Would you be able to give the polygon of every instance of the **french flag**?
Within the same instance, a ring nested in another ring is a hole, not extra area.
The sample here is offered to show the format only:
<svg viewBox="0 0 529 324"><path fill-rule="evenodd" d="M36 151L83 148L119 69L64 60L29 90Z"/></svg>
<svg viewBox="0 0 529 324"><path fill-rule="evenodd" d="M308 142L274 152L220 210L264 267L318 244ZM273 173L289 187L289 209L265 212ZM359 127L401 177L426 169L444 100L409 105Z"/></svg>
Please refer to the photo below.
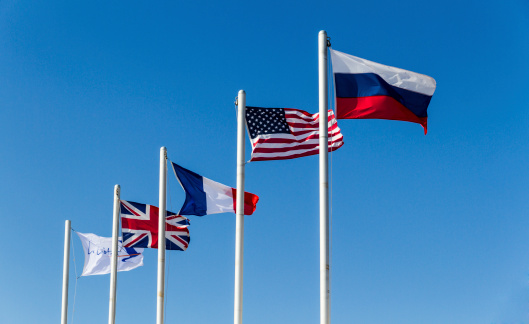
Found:
<svg viewBox="0 0 529 324"><path fill-rule="evenodd" d="M330 49L335 86L336 108L336 119L376 119L399 120L417 123L423 126L425 134L427 133L427 109L436 87L435 79L425 75L373 62Z"/></svg>
<svg viewBox="0 0 529 324"><path fill-rule="evenodd" d="M236 199L236 189L232 188L199 175L176 164L171 162L175 175L182 186L186 194L185 202L178 215L192 215L201 216L218 213L228 212L235 213ZM244 215L252 215L256 208L256 205L259 199L257 195L246 192L244 194Z"/></svg>

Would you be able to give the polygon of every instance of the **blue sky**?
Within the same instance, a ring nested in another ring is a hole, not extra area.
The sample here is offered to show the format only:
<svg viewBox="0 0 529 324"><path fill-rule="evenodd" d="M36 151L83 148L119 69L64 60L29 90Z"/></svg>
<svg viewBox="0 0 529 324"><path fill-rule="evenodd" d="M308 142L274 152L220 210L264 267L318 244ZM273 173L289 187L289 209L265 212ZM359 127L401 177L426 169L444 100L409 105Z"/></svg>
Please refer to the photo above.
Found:
<svg viewBox="0 0 529 324"><path fill-rule="evenodd" d="M333 323L529 323L529 153L529 106L524 94L529 87L529 4L525 1L388 1L370 2L336 1L317 2L109 1L72 2L4 0L0 2L0 180L5 248L0 269L0 323L58 323L60 316L64 220L71 219L74 230L106 236L111 234L113 185L121 184L123 199L153 204L158 203L158 162L160 146L167 146L169 159L200 174L235 187L236 119L233 101L240 89L246 90L248 106L289 107L318 111L317 33L326 29L335 50L435 77L438 86L429 108L428 136L418 124L379 120L339 120L346 145L332 154L332 250L331 317ZM246 189L261 196L256 213L245 220L244 323L319 323L319 263L318 158L309 157L287 161L248 163L246 170ZM187 252L168 252L166 323L232 323L235 215L220 214L191 218L191 243ZM156 314L156 250L145 251L145 267L118 275L117 323L154 322ZM75 267L80 275L83 259L80 241L73 235L69 320L76 324L106 322L108 314L109 276L82 277L77 283L74 312ZM177 212L185 196L170 173L168 208Z"/></svg>

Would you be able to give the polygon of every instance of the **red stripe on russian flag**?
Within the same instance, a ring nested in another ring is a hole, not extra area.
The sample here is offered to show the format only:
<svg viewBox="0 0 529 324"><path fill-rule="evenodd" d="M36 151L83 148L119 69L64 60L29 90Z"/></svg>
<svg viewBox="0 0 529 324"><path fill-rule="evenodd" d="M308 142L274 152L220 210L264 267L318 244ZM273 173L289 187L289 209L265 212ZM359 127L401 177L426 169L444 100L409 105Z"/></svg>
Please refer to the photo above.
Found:
<svg viewBox="0 0 529 324"><path fill-rule="evenodd" d="M406 121L420 124L423 126L425 134L427 133L427 117L418 117L412 112L392 97L386 96L370 96L372 97L349 98L336 98L336 111L337 119L381 119Z"/></svg>

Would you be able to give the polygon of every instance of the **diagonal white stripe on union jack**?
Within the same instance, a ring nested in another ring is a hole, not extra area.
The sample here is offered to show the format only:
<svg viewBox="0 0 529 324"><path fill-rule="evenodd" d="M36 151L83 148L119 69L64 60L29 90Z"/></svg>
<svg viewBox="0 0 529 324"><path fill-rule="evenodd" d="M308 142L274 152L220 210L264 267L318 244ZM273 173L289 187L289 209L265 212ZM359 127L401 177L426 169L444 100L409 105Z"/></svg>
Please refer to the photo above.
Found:
<svg viewBox="0 0 529 324"><path fill-rule="evenodd" d="M158 248L158 222L159 208L155 206L121 200L121 208L120 206L123 238L123 247L130 247ZM190 237L188 227L190 223L188 219L184 217L171 212L167 211L166 224L166 250L180 250L185 251L189 245Z"/></svg>

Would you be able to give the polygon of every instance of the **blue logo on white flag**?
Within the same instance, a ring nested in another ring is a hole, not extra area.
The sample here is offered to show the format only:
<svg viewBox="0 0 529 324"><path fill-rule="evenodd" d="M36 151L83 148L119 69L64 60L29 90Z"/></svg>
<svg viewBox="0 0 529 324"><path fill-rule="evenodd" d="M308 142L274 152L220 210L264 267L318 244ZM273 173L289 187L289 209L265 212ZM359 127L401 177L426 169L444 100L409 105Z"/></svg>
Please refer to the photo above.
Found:
<svg viewBox="0 0 529 324"><path fill-rule="evenodd" d="M110 273L112 250L112 238L102 237L89 233L85 234L76 232L81 240L85 256L85 261L82 276L106 274ZM124 248L122 245L122 239L119 237L118 244L118 258L117 271L128 271L143 265L143 248Z"/></svg>

